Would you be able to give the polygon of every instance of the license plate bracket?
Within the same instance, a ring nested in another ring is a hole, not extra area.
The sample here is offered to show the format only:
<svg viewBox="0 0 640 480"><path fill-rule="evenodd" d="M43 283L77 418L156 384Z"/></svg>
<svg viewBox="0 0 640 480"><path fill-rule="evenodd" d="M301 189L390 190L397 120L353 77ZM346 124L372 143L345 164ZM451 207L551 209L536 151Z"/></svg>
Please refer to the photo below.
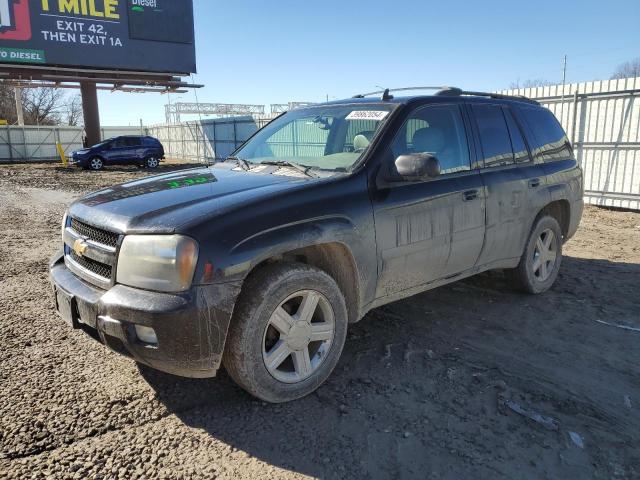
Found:
<svg viewBox="0 0 640 480"><path fill-rule="evenodd" d="M62 319L74 329L78 329L77 309L75 305L75 298L70 294L59 288L55 288L55 295L57 312Z"/></svg>

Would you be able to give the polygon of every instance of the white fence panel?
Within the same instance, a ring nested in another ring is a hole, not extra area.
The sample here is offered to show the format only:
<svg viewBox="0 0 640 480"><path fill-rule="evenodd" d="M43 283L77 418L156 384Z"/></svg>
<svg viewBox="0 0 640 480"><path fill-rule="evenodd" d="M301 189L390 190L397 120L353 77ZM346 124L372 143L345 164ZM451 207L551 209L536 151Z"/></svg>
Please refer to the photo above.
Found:
<svg viewBox="0 0 640 480"><path fill-rule="evenodd" d="M503 91L499 93L514 95L523 95L537 100L554 113L571 139L578 160L584 170L585 201L592 204L640 210L640 108L640 77L633 78L581 83Z"/></svg>
<svg viewBox="0 0 640 480"><path fill-rule="evenodd" d="M0 163L34 161L47 161L59 159L56 143L60 142L67 156L74 150L82 148L82 127L34 126L5 126L0 128ZM104 127L101 132L104 138L122 135L140 135L141 127Z"/></svg>

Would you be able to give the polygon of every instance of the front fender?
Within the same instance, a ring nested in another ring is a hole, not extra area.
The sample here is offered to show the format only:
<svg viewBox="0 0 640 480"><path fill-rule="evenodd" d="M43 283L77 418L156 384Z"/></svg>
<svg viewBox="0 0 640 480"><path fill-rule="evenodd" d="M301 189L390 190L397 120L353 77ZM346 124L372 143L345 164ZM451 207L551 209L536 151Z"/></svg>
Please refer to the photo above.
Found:
<svg viewBox="0 0 640 480"><path fill-rule="evenodd" d="M243 278L257 265L270 258L275 257L294 250L310 246L331 243L342 243L351 252L358 266L357 252L359 248L365 248L361 244L359 232L354 223L347 216L324 216L278 226L252 235L236 244L229 253L228 265L219 272L226 281L232 281Z"/></svg>

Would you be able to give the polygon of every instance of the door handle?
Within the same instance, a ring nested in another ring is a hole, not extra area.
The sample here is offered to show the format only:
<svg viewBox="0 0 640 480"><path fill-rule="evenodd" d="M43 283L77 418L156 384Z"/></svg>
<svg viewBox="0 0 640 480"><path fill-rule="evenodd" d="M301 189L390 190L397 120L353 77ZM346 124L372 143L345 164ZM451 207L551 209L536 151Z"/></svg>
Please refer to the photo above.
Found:
<svg viewBox="0 0 640 480"><path fill-rule="evenodd" d="M463 193L463 201L470 201L475 199L478 198L478 190L470 190Z"/></svg>
<svg viewBox="0 0 640 480"><path fill-rule="evenodd" d="M537 188L540 184L540 180L539 178L529 179L528 184L529 188Z"/></svg>

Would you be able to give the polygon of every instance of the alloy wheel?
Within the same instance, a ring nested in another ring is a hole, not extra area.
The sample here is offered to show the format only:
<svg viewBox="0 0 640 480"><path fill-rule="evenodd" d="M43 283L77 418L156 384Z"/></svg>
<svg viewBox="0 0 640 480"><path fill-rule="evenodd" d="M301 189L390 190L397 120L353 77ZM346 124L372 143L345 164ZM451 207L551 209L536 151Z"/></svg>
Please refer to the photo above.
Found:
<svg viewBox="0 0 640 480"><path fill-rule="evenodd" d="M159 164L159 163L158 159L154 157L151 157L147 159L147 166L150 168L156 168Z"/></svg>
<svg viewBox="0 0 640 480"><path fill-rule="evenodd" d="M100 170L103 166L103 161L98 158L94 158L90 160L90 165L93 170Z"/></svg>
<svg viewBox="0 0 640 480"><path fill-rule="evenodd" d="M320 366L324 361L332 345L335 333L335 319L333 310L327 298L319 292L314 290L302 290L291 295L281 302L272 314L265 329L262 346L262 354L264 363L269 373L276 379L285 383L297 383L309 378Z"/></svg>
<svg viewBox="0 0 640 480"><path fill-rule="evenodd" d="M539 236L535 244L532 261L532 271L536 279L541 282L546 281L551 275L555 266L557 255L557 247L554 232L550 229L545 229Z"/></svg>

